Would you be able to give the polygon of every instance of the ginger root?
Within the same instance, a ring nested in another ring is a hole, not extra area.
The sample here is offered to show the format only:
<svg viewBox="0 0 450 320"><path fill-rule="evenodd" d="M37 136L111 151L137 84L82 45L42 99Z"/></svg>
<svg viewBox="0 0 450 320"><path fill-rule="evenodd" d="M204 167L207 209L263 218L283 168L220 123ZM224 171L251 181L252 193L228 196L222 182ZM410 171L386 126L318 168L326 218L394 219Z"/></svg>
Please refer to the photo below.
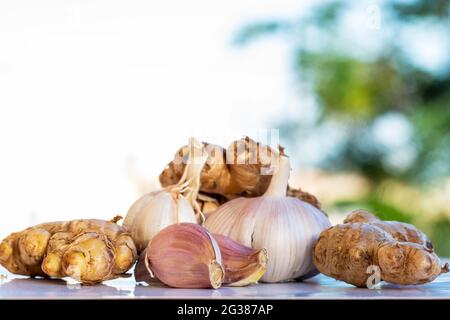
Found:
<svg viewBox="0 0 450 320"><path fill-rule="evenodd" d="M131 237L124 228L116 224L120 217L115 217L112 221L108 221L92 219L45 223L11 234L0 243L0 264L13 273L31 276L46 276L59 278L70 277L86 284L94 284L105 280L112 279L129 270L137 258L137 253L135 245Z"/></svg>
<svg viewBox="0 0 450 320"><path fill-rule="evenodd" d="M261 196L267 189L270 183L272 176L272 170L278 159L279 153L267 146L246 137L245 138L235 141L226 149L213 144L203 142L204 149L208 154L208 160L201 173L200 186L201 195L215 199L215 201L205 201L199 198L197 199L201 207L206 204L209 211L213 211L213 208L227 201L240 197L254 197ZM185 165L188 158L189 150L188 146L183 146L177 152L174 158L165 168L162 172L159 177L160 182L163 187L176 184L183 174ZM287 195L299 198L301 200L307 202L320 209L320 204L316 197L299 189L294 189L288 186Z"/></svg>
<svg viewBox="0 0 450 320"><path fill-rule="evenodd" d="M371 275L369 267L374 266L378 267L380 272L380 279L394 284L407 285L423 284L432 281L441 274L449 271L448 263L441 267L439 258L433 251L431 243L425 235L412 225L393 221L381 221L369 212L362 210L358 210L349 214L343 224L336 225L322 232L313 250L313 261L317 269L323 274L359 287L368 287L368 280Z"/></svg>

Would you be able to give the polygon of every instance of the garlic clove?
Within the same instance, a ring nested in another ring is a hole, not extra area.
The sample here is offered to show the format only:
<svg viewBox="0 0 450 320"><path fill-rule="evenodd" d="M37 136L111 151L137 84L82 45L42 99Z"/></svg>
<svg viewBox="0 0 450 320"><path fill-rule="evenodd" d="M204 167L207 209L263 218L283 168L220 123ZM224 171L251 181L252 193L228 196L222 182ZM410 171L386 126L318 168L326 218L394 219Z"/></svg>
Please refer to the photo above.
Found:
<svg viewBox="0 0 450 320"><path fill-rule="evenodd" d="M212 197L202 193L199 193L196 201L201 210L201 211L206 217L211 213L215 211L220 205L219 201L216 199Z"/></svg>
<svg viewBox="0 0 450 320"><path fill-rule="evenodd" d="M224 278L224 272L221 262L221 255L218 244L205 228L193 223L181 223L171 225L160 231L157 235L153 237L145 252L147 258L141 261L138 270L142 270L142 263L146 263L148 271L163 283L171 287L184 288L217 288L221 286ZM136 278L143 278L139 276Z"/></svg>
<svg viewBox="0 0 450 320"><path fill-rule="evenodd" d="M255 283L263 276L267 269L268 256L266 248L257 250L244 246L233 240L225 236L217 234L212 235L216 239L221 251L223 264L225 271L225 276L224 283L230 286L244 286Z"/></svg>
<svg viewBox="0 0 450 320"><path fill-rule="evenodd" d="M215 211L219 206L217 203L213 202L204 202L202 205L202 211L205 215L206 216Z"/></svg>

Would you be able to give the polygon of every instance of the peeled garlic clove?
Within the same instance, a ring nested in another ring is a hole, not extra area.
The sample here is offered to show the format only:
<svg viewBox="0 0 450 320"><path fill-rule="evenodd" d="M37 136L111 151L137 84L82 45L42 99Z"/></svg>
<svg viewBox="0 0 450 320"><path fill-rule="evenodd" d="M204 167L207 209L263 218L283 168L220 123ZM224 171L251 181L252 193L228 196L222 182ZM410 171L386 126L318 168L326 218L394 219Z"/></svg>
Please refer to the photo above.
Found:
<svg viewBox="0 0 450 320"><path fill-rule="evenodd" d="M263 276L267 269L268 256L266 249L253 249L242 245L228 237L217 234L212 235L216 239L221 251L223 264L225 271L224 283L230 286L244 286L255 283Z"/></svg>
<svg viewBox="0 0 450 320"><path fill-rule="evenodd" d="M168 286L180 288L219 288L224 280L224 272L221 262L221 255L220 250L216 241L205 228L193 223L180 223L166 227L153 237L146 250L146 258L140 261L140 265L137 269L142 269L142 263L146 263L147 268L151 275L152 275Z"/></svg>

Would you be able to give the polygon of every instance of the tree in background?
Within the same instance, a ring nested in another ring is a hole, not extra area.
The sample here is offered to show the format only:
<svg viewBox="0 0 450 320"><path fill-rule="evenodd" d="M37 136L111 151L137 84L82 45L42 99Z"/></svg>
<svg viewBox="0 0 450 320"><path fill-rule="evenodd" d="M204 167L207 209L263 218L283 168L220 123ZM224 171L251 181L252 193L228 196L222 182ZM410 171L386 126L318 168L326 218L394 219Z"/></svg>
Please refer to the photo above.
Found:
<svg viewBox="0 0 450 320"><path fill-rule="evenodd" d="M237 34L236 41L240 46L269 35L286 39L291 47L293 55L293 68L297 81L300 99L306 95L312 95L314 104L312 109L305 108L305 112L311 112L314 116L284 119L278 125L282 138L290 143L290 150L304 150L302 144L309 143L318 146L315 152L321 155L314 159L314 164L325 170L358 172L371 182L372 191L367 198L351 202L333 203L334 207L342 207L360 205L373 210L385 218L412 221L414 216L387 203L384 199L381 185L388 179L411 185L420 190L447 181L450 176L450 60L449 21L450 0L425 1L405 1L381 1L378 6L369 6L360 2L342 1L322 2L295 19L256 22L245 27ZM423 225L430 233L441 253L450 255L450 227L449 216L444 214L437 214ZM429 46L429 39L434 40L434 46Z"/></svg>

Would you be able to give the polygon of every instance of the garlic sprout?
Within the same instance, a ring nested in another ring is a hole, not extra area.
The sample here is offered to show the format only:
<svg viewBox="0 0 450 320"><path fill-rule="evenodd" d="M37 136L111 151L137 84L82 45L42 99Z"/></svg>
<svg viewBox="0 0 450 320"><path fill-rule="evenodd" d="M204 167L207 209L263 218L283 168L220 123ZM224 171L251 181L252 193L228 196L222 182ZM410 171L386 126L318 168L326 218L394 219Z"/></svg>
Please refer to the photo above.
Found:
<svg viewBox="0 0 450 320"><path fill-rule="evenodd" d="M254 248L266 248L269 258L267 271L261 279L262 282L277 282L309 278L317 273L312 261L312 247L322 231L331 225L328 219L324 213L310 204L293 197L286 196L290 167L289 159L281 152L277 170L272 177L269 187L262 197L250 198L237 198L226 203L209 215L205 223L205 227L212 232L225 235L246 246Z"/></svg>

